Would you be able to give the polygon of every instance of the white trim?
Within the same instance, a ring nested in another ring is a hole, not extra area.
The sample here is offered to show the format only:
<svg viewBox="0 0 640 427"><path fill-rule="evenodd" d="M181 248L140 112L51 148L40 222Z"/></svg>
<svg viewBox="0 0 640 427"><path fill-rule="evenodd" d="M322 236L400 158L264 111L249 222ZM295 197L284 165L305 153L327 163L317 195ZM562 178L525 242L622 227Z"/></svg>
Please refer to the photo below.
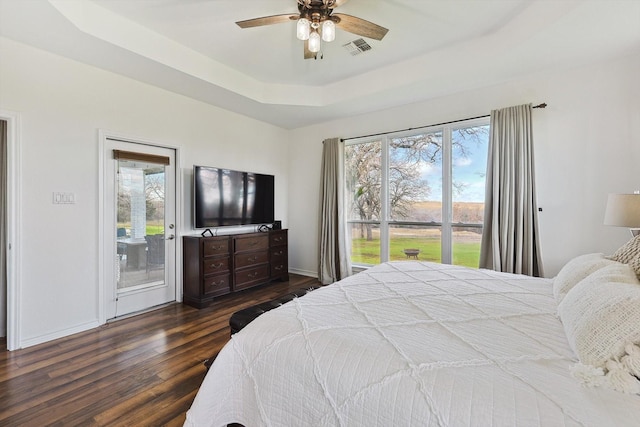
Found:
<svg viewBox="0 0 640 427"><path fill-rule="evenodd" d="M36 345L72 335L78 333L82 332L99 327L101 325L96 321L91 321L79 325L52 333L43 335L28 339L21 343L23 348L24 348Z"/></svg>
<svg viewBox="0 0 640 427"><path fill-rule="evenodd" d="M175 173L175 202L176 210L174 214L175 220L175 226L174 233L176 241L175 248L175 283L176 287L175 298L177 303L181 303L183 298L182 291L183 287L182 282L183 275L182 270L183 265L182 260L182 239L180 230L182 229L183 219L182 212L185 205L182 189L182 172L180 151L179 147L172 147L175 151L175 160L176 164Z"/></svg>
<svg viewBox="0 0 640 427"><path fill-rule="evenodd" d="M145 283L141 285L134 286L118 289L116 289L116 295L119 297L139 293L144 292L155 289L164 288L168 286L164 280L158 280L154 282Z"/></svg>
<svg viewBox="0 0 640 427"><path fill-rule="evenodd" d="M442 155L442 192L441 245L441 263L446 264L453 264L453 241L452 230L453 206L452 202L453 198L453 185L452 172L453 168L452 161L452 130L450 126L446 125L441 129L442 135L442 144L443 148Z"/></svg>
<svg viewBox="0 0 640 427"><path fill-rule="evenodd" d="M106 192L105 147L108 139L112 139L170 149L175 151L175 224L174 233L176 240L174 279L175 287L175 296L176 302L182 302L182 241L181 237L182 215L183 198L182 189L182 172L180 153L180 147L156 141L102 129L98 129L99 161L99 181L98 196L99 200L98 213L98 302L99 325L107 323L107 317L105 309L105 272L104 267L105 225L104 210L106 205L105 196Z"/></svg>
<svg viewBox="0 0 640 427"><path fill-rule="evenodd" d="M105 195L105 169L104 167L105 161L104 157L105 145L107 137L105 131L98 129L98 152L99 156L98 171L99 176L98 197L98 231L97 235L98 255L98 299L97 303L98 319L100 325L106 323L104 289L105 285L104 274L104 209L105 203L104 199Z"/></svg>
<svg viewBox="0 0 640 427"><path fill-rule="evenodd" d="M380 262L384 262L381 260L388 260L390 256L390 237L389 233L390 229L389 222L389 218L391 213L389 207L389 183L390 151L390 143L389 139L386 135L380 139L381 147L381 193L380 195L381 205L379 226L380 228Z"/></svg>
<svg viewBox="0 0 640 427"><path fill-rule="evenodd" d="M305 270L299 269L289 269L289 273L301 275L318 279L318 273L314 271Z"/></svg>
<svg viewBox="0 0 640 427"><path fill-rule="evenodd" d="M21 340L21 300L22 291L21 280L21 216L21 119L18 113L0 110L0 119L7 121L7 300L7 350L15 350L23 347Z"/></svg>

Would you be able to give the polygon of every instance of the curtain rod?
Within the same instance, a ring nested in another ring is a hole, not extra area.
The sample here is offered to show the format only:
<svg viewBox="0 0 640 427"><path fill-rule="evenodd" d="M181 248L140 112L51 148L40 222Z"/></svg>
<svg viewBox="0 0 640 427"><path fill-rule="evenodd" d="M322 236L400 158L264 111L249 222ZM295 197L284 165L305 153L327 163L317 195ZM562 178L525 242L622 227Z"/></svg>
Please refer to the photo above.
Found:
<svg viewBox="0 0 640 427"><path fill-rule="evenodd" d="M483 118L490 117L490 113L486 115L478 116L469 118L461 119L450 121L434 124L426 125L404 129L400 130L390 131L373 134L359 136L341 139L342 142L349 140L363 138L378 136L399 132L415 130L429 127L446 125L465 121ZM534 106L531 108L544 108L548 105L544 102Z"/></svg>

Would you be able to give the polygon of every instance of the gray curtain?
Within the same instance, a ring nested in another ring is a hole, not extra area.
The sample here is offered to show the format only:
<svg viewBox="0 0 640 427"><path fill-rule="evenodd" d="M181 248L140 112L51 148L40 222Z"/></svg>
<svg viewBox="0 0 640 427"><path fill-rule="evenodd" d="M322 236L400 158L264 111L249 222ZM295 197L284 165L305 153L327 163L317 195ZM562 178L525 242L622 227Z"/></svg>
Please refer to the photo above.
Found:
<svg viewBox="0 0 640 427"><path fill-rule="evenodd" d="M319 259L318 272L319 280L324 284L329 284L351 275L351 265L347 242L346 215L344 209L344 145L340 138L333 138L323 141L323 151L321 171L320 206L319 231Z"/></svg>
<svg viewBox="0 0 640 427"><path fill-rule="evenodd" d="M499 271L537 276L543 276L543 269L540 251L534 173L534 160L532 122L532 106L528 104L491 111L491 130L488 155L484 221L480 259L480 267Z"/></svg>
<svg viewBox="0 0 640 427"><path fill-rule="evenodd" d="M7 122L0 119L0 316L4 319L0 321L0 337L6 336L6 324L4 320L6 317L6 306L7 278L6 261L7 255L6 251L7 237L7 231L6 227L7 219L7 146Z"/></svg>

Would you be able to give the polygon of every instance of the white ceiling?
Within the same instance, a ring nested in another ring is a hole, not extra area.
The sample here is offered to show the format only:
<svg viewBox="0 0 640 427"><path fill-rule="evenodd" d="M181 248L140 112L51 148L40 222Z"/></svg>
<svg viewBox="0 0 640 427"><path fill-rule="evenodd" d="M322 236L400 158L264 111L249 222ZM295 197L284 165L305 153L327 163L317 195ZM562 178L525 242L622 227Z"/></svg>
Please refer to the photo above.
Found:
<svg viewBox="0 0 640 427"><path fill-rule="evenodd" d="M295 39L295 22L241 30L235 21L271 15L297 12L296 0L0 0L0 35L186 95L214 105L287 128L294 128L423 100L461 91L495 84L540 71L566 68L614 57L640 52L640 0L350 0L335 11L367 19L390 30L382 41L367 39L373 50L355 56L350 55L342 45L360 37L337 29L336 41L323 44L323 60L303 60L303 43Z"/></svg>

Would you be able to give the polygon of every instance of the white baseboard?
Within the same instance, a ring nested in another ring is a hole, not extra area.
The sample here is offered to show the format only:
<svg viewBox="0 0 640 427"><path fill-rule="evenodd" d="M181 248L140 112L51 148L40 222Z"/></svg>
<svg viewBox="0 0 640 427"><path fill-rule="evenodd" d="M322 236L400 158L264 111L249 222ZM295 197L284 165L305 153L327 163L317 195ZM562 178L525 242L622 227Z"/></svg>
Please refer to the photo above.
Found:
<svg viewBox="0 0 640 427"><path fill-rule="evenodd" d="M310 271L297 269L289 269L289 273L291 273L306 276L316 278L318 278L318 276L317 272Z"/></svg>
<svg viewBox="0 0 640 427"><path fill-rule="evenodd" d="M99 322L96 320L70 328L44 335L32 338L21 340L19 348L25 348L61 338L81 332L96 328L100 326Z"/></svg>

